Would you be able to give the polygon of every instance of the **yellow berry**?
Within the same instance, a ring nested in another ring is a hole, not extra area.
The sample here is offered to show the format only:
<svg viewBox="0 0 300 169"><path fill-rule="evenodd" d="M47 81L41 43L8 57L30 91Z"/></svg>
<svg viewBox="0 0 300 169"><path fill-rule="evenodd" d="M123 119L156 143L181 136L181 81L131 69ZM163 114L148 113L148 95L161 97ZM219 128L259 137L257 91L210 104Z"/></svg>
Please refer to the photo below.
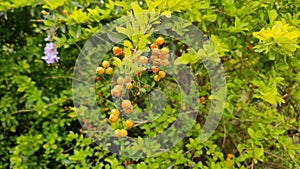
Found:
<svg viewBox="0 0 300 169"><path fill-rule="evenodd" d="M97 67L97 73L101 75L105 72L105 69L102 67Z"/></svg>
<svg viewBox="0 0 300 169"><path fill-rule="evenodd" d="M154 78L154 79L157 83L160 79L158 75L155 75Z"/></svg>
<svg viewBox="0 0 300 169"><path fill-rule="evenodd" d="M122 85L123 85L124 79L123 77L119 77L117 80L117 84Z"/></svg>
<svg viewBox="0 0 300 169"><path fill-rule="evenodd" d="M121 137L125 137L129 134L128 133L126 129L121 129L119 132L119 136Z"/></svg>
<svg viewBox="0 0 300 169"><path fill-rule="evenodd" d="M102 62L102 66L105 68L107 68L111 65L110 64L109 62L105 60L105 61Z"/></svg>
<svg viewBox="0 0 300 169"><path fill-rule="evenodd" d="M109 117L109 120L113 123L117 122L118 120L118 116L113 114L112 113Z"/></svg>
<svg viewBox="0 0 300 169"><path fill-rule="evenodd" d="M160 78L164 78L166 75L167 74L163 71L159 71L158 75Z"/></svg>
<svg viewBox="0 0 300 169"><path fill-rule="evenodd" d="M64 9L63 12L62 10L63 15L67 16L68 15L68 11Z"/></svg>
<svg viewBox="0 0 300 169"><path fill-rule="evenodd" d="M116 115L117 117L120 113L118 109L112 109L111 111L111 115Z"/></svg>
<svg viewBox="0 0 300 169"><path fill-rule="evenodd" d="M134 124L132 120L126 120L124 124L127 128L132 128Z"/></svg>
<svg viewBox="0 0 300 169"><path fill-rule="evenodd" d="M115 137L119 137L120 135L120 129L118 129L114 131L114 135Z"/></svg>
<svg viewBox="0 0 300 169"><path fill-rule="evenodd" d="M108 67L105 72L106 74L111 75L113 72L113 68L109 67Z"/></svg>
<svg viewBox="0 0 300 169"><path fill-rule="evenodd" d="M181 107L184 112L186 109L186 104L184 103L182 103Z"/></svg>
<svg viewBox="0 0 300 169"><path fill-rule="evenodd" d="M167 55L169 54L169 49L165 47L161 49L160 58L163 59L167 59Z"/></svg>
<svg viewBox="0 0 300 169"><path fill-rule="evenodd" d="M42 15L47 15L49 13L47 11L43 10L41 12Z"/></svg>
<svg viewBox="0 0 300 169"><path fill-rule="evenodd" d="M126 88L130 90L131 89L133 88L133 84L131 83L126 83Z"/></svg>

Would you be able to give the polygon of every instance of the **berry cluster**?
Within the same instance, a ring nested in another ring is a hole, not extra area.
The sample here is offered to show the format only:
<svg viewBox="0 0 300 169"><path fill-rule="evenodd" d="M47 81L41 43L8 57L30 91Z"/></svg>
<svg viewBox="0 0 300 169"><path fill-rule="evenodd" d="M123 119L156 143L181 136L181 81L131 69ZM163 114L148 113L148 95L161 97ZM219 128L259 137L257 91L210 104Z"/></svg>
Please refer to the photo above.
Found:
<svg viewBox="0 0 300 169"><path fill-rule="evenodd" d="M134 122L126 116L133 112L134 108L131 101L123 98L123 96L127 90L132 90L135 86L135 80L131 76L125 75L113 80L114 85L111 91L111 95L115 98L119 99L120 109L111 109L109 117L109 122L113 125L117 128L114 132L114 137L126 137L128 134L127 129L133 128ZM164 38L158 37L153 44L150 45L151 52L150 53L150 57L141 55L135 60L143 66L143 65L152 66L146 69L147 72L153 74L154 72L153 79L157 82L166 77L166 72L162 70L158 70L160 66L168 66L170 62L169 63L168 57L169 53L169 49L166 47L158 48L165 43ZM109 75L113 73L113 71L108 61L103 61L100 67L97 68L97 72L100 76L105 73ZM123 57L123 61L130 56L125 56L125 52L119 47L115 46L112 50L113 54L114 54L115 58ZM143 71L136 73L136 77L141 77ZM113 65L118 65L116 59L113 63ZM140 88L139 86L136 86L136 90ZM114 125L115 124L121 124L122 128L120 125Z"/></svg>
<svg viewBox="0 0 300 169"><path fill-rule="evenodd" d="M97 72L100 76L101 75L105 73L109 75L111 75L113 73L113 69L114 68L110 67L110 65L109 61L105 60L104 60L101 65L103 65L98 67L97 68Z"/></svg>

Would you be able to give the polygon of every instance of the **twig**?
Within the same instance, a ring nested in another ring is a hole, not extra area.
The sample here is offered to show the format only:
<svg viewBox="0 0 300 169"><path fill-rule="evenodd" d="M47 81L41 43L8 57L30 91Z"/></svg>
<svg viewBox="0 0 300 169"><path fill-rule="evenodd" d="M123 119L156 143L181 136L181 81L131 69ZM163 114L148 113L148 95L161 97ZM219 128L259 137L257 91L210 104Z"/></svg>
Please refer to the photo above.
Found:
<svg viewBox="0 0 300 169"><path fill-rule="evenodd" d="M11 113L12 115L20 113L29 112L35 111L33 110L18 110L16 111Z"/></svg>
<svg viewBox="0 0 300 169"><path fill-rule="evenodd" d="M226 127L224 123L223 124L224 136L223 139L222 148L223 150L225 145L226 139Z"/></svg>

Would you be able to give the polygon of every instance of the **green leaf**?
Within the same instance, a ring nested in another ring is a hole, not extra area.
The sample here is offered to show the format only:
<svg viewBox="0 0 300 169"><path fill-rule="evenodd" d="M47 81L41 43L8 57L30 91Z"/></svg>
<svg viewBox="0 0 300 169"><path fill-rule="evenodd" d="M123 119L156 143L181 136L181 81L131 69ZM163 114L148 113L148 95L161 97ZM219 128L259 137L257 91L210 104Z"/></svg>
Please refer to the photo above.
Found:
<svg viewBox="0 0 300 169"><path fill-rule="evenodd" d="M143 11L141 7L139 6L137 2L133 2L131 5L131 6L133 10L134 14L143 13Z"/></svg>
<svg viewBox="0 0 300 169"><path fill-rule="evenodd" d="M183 59L185 58L179 57L174 61L174 63L175 65L186 64L190 63L188 62L190 61Z"/></svg>
<svg viewBox="0 0 300 169"><path fill-rule="evenodd" d="M275 22L274 21L277 17L277 11L274 9L270 10L268 10L269 22L271 23Z"/></svg>
<svg viewBox="0 0 300 169"><path fill-rule="evenodd" d="M160 15L165 16L168 18L172 17L171 16L171 11L165 11Z"/></svg>
<svg viewBox="0 0 300 169"><path fill-rule="evenodd" d="M247 131L250 137L254 139L255 139L255 133L253 129L252 128L248 128Z"/></svg>

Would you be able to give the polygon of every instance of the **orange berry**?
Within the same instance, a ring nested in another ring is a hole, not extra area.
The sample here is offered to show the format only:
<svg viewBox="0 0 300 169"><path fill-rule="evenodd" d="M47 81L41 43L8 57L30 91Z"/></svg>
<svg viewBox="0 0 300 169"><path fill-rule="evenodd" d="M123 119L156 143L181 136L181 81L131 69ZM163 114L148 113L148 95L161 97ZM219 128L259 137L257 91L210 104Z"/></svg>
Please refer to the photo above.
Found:
<svg viewBox="0 0 300 169"><path fill-rule="evenodd" d="M121 129L119 132L119 136L121 137L125 137L129 134L128 133L126 129Z"/></svg>
<svg viewBox="0 0 300 169"><path fill-rule="evenodd" d="M151 49L158 48L158 45L157 45L153 43L153 44L150 45L150 47Z"/></svg>
<svg viewBox="0 0 300 169"><path fill-rule="evenodd" d="M119 56L123 54L121 53L123 53L121 48L117 47L113 47L113 53L115 56Z"/></svg>
<svg viewBox="0 0 300 169"><path fill-rule="evenodd" d="M133 109L133 107L129 107L131 108L124 109L124 111L127 115L128 114L132 113Z"/></svg>
<svg viewBox="0 0 300 169"><path fill-rule="evenodd" d="M142 72L138 72L137 74L136 72L136 76L141 77L142 76Z"/></svg>
<svg viewBox="0 0 300 169"><path fill-rule="evenodd" d="M106 74L111 75L113 72L113 68L109 67L108 67L105 72Z"/></svg>
<svg viewBox="0 0 300 169"><path fill-rule="evenodd" d="M160 79L158 75L155 75L154 78L154 79L157 83Z"/></svg>
<svg viewBox="0 0 300 169"><path fill-rule="evenodd" d="M164 78L166 75L167 74L163 71L159 71L158 75L160 79L161 78Z"/></svg>
<svg viewBox="0 0 300 169"><path fill-rule="evenodd" d="M150 57L150 61L152 61L159 58L158 57L158 56L153 55Z"/></svg>
<svg viewBox="0 0 300 169"><path fill-rule="evenodd" d="M116 115L117 117L120 113L118 109L112 109L111 111L111 115Z"/></svg>
<svg viewBox="0 0 300 169"><path fill-rule="evenodd" d="M126 120L124 124L127 128L132 128L134 124L132 120Z"/></svg>
<svg viewBox="0 0 300 169"><path fill-rule="evenodd" d="M153 73L157 73L159 69L157 67L153 66L152 69L152 71Z"/></svg>
<svg viewBox="0 0 300 169"><path fill-rule="evenodd" d="M117 97L121 96L122 92L122 90L116 89L115 88L111 90L111 92L112 96Z"/></svg>
<svg viewBox="0 0 300 169"><path fill-rule="evenodd" d="M160 37L157 38L155 43L158 45L162 45L164 42L164 38Z"/></svg>
<svg viewBox="0 0 300 169"><path fill-rule="evenodd" d="M147 64L148 62L148 58L145 56L140 56L139 61L141 64Z"/></svg>
<svg viewBox="0 0 300 169"><path fill-rule="evenodd" d="M123 85L124 81L124 78L122 77L118 77L117 82L118 85Z"/></svg>
<svg viewBox="0 0 300 169"><path fill-rule="evenodd" d="M130 101L131 100L123 100L121 106L124 112L128 114L129 114L133 111L133 107Z"/></svg>
<svg viewBox="0 0 300 169"><path fill-rule="evenodd" d="M152 50L152 55L157 56L160 54L160 50L161 49L155 48L153 49Z"/></svg>
<svg viewBox="0 0 300 169"><path fill-rule="evenodd" d="M112 113L109 117L110 122L114 123L118 121L118 116L113 114Z"/></svg>
<svg viewBox="0 0 300 169"><path fill-rule="evenodd" d="M206 99L203 95L200 99L200 102L203 103L207 100Z"/></svg>
<svg viewBox="0 0 300 169"><path fill-rule="evenodd" d="M64 9L63 12L62 10L63 15L67 16L68 15L68 11Z"/></svg>
<svg viewBox="0 0 300 169"><path fill-rule="evenodd" d="M159 66L161 61L159 58L157 58L153 60L153 65L155 66Z"/></svg>
<svg viewBox="0 0 300 169"><path fill-rule="evenodd" d="M102 67L97 67L97 73L101 75L105 72L105 69Z"/></svg>
<svg viewBox="0 0 300 169"><path fill-rule="evenodd" d="M160 64L163 66L168 66L170 62L169 63L168 59L165 59L161 60Z"/></svg>

